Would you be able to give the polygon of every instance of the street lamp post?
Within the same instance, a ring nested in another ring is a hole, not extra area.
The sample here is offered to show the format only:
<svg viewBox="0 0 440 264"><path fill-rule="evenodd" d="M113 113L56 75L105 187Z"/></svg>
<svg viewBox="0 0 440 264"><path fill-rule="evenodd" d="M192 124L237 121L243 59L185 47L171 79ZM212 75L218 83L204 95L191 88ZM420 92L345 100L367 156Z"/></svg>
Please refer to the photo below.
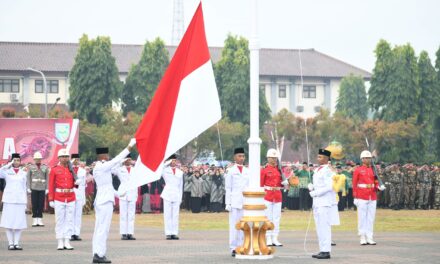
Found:
<svg viewBox="0 0 440 264"><path fill-rule="evenodd" d="M49 117L48 116L48 96L47 85L46 78L43 72L32 68L30 67L28 67L27 70L32 71L38 73L42 76L43 80L44 89L45 93L45 118Z"/></svg>

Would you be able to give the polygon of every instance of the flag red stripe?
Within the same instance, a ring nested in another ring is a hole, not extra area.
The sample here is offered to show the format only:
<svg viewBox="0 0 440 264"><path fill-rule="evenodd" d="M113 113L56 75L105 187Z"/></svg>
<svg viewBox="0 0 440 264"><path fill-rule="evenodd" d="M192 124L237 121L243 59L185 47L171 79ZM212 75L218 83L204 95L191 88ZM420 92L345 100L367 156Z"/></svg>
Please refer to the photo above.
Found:
<svg viewBox="0 0 440 264"><path fill-rule="evenodd" d="M181 81L188 75L210 59L208 46L206 41L203 16L201 3L200 3L193 18L178 47L161 81L146 113L135 135L140 156L143 164L153 171L155 171L164 159L165 153L172 124L176 105L179 94Z"/></svg>

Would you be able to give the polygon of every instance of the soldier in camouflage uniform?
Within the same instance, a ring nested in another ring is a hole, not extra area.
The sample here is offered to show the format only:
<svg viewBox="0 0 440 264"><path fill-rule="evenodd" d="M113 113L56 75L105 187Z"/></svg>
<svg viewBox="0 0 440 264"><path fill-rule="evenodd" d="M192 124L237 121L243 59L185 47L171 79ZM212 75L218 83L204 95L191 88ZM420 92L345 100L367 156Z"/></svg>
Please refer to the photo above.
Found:
<svg viewBox="0 0 440 264"><path fill-rule="evenodd" d="M418 182L417 189L419 190L418 203L419 208L422 209L427 210L428 208L428 203L429 193L431 189L431 178L430 171L428 165L423 166L417 170L417 178Z"/></svg>
<svg viewBox="0 0 440 264"><path fill-rule="evenodd" d="M434 177L434 205L435 209L439 210L440 208L440 168L436 167L435 168L432 173L433 173Z"/></svg>
<svg viewBox="0 0 440 264"><path fill-rule="evenodd" d="M384 208L386 207L385 198L385 193L382 191L377 193L377 208ZM378 175L377 175L385 184L385 178L384 173L385 175L384 171L381 166L377 165L376 166L376 170Z"/></svg>
<svg viewBox="0 0 440 264"><path fill-rule="evenodd" d="M404 173L404 199L405 207L408 209L413 210L415 209L415 205L417 182L417 171L416 167L412 164L411 163L403 166L405 168Z"/></svg>
<svg viewBox="0 0 440 264"><path fill-rule="evenodd" d="M399 210L400 199L402 191L402 179L403 175L400 171L398 166L396 165L392 165L386 168L386 173L388 176L390 185L390 207L394 209L395 210Z"/></svg>

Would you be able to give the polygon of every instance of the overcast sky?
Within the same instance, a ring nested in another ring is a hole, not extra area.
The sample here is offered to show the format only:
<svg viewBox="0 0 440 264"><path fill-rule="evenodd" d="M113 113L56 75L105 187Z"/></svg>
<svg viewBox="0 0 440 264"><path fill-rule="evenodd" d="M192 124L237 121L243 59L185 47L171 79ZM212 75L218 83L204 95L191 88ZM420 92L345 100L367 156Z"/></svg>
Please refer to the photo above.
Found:
<svg viewBox="0 0 440 264"><path fill-rule="evenodd" d="M435 0L259 0L259 34L261 48L313 48L361 68L371 71L374 66L375 59L373 51L378 41L382 38L396 45L411 43L418 55L422 49L428 51L433 62L435 54L440 45L440 1ZM0 0L0 41L63 42L77 42L83 32L94 38L99 35L111 36L112 43L140 44L159 36L168 44L171 43L173 12L173 0ZM212 46L222 46L228 33L249 37L251 27L250 22L250 0L204 0L203 4L208 44ZM200 0L184 0L185 28L189 22Z"/></svg>

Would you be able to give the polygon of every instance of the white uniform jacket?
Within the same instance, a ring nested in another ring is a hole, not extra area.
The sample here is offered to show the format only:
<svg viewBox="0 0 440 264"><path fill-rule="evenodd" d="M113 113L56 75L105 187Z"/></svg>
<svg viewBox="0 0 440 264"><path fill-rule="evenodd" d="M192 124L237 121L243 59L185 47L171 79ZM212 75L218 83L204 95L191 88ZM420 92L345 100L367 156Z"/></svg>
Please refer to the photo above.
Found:
<svg viewBox="0 0 440 264"><path fill-rule="evenodd" d="M175 169L175 173L173 173L172 169L170 166L166 166L163 171L162 176L165 182L165 186L161 195L161 198L168 201L175 202L181 202L183 193L183 173L180 169L176 168Z"/></svg>
<svg viewBox="0 0 440 264"><path fill-rule="evenodd" d="M314 170L313 181L314 191L316 195L313 199L313 206L316 207L327 206L331 206L336 203L336 193L334 192L332 187L333 183L332 177L336 174L328 165L323 165Z"/></svg>
<svg viewBox="0 0 440 264"><path fill-rule="evenodd" d="M226 170L225 177L225 187L226 191L225 198L225 205L231 205L232 208L242 209L243 205L243 192L245 188L249 186L249 170L244 165L241 173L236 164Z"/></svg>
<svg viewBox="0 0 440 264"><path fill-rule="evenodd" d="M2 202L7 203L26 204L27 202L26 183L27 179L27 172L20 168L17 174L11 165L8 164L0 168L0 178L5 178L6 186L4 190L3 195Z"/></svg>
<svg viewBox="0 0 440 264"><path fill-rule="evenodd" d="M121 166L118 166L113 168L112 173L116 175L119 179L121 183L121 184L126 183L128 182L130 177L130 172L134 169L132 168L131 168L129 173L127 167L124 165ZM138 197L138 188L136 188L128 191L127 192L124 196L119 197L120 200L131 201L136 201Z"/></svg>
<svg viewBox="0 0 440 264"><path fill-rule="evenodd" d="M95 166L93 172L93 177L96 184L97 190L95 201L95 205L100 205L105 203L110 202L114 203L115 190L114 190L112 182L112 168L119 165L126 156L131 152L126 148L119 154L116 157L109 161L98 161Z"/></svg>
<svg viewBox="0 0 440 264"><path fill-rule="evenodd" d="M76 201L85 201L85 196L86 178L86 170L83 168L79 167L77 173L77 180L79 180L78 188L74 188L75 195L76 199Z"/></svg>

